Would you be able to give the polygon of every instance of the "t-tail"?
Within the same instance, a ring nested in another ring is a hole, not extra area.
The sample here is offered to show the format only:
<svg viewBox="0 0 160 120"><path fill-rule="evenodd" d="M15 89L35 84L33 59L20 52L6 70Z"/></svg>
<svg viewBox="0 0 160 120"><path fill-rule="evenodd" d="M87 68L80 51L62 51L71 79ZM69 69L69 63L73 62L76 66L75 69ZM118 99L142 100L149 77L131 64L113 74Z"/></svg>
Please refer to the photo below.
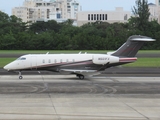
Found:
<svg viewBox="0 0 160 120"><path fill-rule="evenodd" d="M155 39L149 38L151 37L136 35L132 35L134 36L130 36L126 42L116 51L111 54L111 55L115 56L124 57L135 57L135 56L140 48L143 46L144 42L155 41Z"/></svg>

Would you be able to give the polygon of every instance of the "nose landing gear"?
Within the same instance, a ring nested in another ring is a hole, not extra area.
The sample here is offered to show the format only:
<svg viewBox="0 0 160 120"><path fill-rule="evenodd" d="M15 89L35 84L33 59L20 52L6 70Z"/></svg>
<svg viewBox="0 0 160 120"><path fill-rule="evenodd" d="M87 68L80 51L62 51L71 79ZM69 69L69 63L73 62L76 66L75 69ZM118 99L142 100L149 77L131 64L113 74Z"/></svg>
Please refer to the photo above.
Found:
<svg viewBox="0 0 160 120"><path fill-rule="evenodd" d="M21 71L19 71L19 79L23 79L23 76L21 75Z"/></svg>

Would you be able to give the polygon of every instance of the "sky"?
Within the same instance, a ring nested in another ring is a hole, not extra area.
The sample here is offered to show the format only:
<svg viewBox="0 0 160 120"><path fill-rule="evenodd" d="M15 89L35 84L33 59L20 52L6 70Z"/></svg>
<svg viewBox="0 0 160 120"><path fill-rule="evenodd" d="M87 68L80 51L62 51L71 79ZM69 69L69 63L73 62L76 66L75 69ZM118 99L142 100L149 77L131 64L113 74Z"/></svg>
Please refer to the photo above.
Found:
<svg viewBox="0 0 160 120"><path fill-rule="evenodd" d="M123 10L131 11L131 9L134 5L135 7L135 0L78 0L80 4L82 7L82 11L87 11L102 10L115 10L115 7L122 7L125 9ZM10 15L11 15L12 8L14 7L18 7L23 5L24 0L0 0L0 10L1 10L6 13ZM155 3L155 0L148 0L148 3ZM48 1L50 0L46 0L44 1Z"/></svg>

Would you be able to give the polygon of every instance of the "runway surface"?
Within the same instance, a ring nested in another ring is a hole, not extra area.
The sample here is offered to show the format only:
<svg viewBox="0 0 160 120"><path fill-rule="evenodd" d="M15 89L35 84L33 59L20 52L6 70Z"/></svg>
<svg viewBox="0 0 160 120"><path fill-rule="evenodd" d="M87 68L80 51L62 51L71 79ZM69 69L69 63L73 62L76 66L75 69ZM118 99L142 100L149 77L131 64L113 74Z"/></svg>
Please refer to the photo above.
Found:
<svg viewBox="0 0 160 120"><path fill-rule="evenodd" d="M160 77L110 77L103 75L96 77L92 78L88 78L84 80L80 80L73 75L65 75L67 76L59 75L24 75L24 80L19 80L17 75L0 75L0 119L33 119L38 120L42 119L49 120L160 120Z"/></svg>

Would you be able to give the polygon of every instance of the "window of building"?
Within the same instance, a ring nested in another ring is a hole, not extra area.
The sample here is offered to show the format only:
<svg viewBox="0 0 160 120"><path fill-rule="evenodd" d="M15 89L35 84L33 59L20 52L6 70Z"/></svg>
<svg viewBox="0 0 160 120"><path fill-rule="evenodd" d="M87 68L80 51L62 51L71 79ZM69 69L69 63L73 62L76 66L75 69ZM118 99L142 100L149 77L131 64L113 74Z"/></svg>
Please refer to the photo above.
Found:
<svg viewBox="0 0 160 120"><path fill-rule="evenodd" d="M109 15L105 14L105 20L108 20L108 16Z"/></svg>
<svg viewBox="0 0 160 120"><path fill-rule="evenodd" d="M103 20L105 20L105 15L103 13Z"/></svg>
<svg viewBox="0 0 160 120"><path fill-rule="evenodd" d="M124 15L124 20L127 20L127 15L128 14Z"/></svg>
<svg viewBox="0 0 160 120"><path fill-rule="evenodd" d="M93 20L93 14L91 14L91 20Z"/></svg>
<svg viewBox="0 0 160 120"><path fill-rule="evenodd" d="M61 18L61 14L59 13L57 13L57 19L60 19Z"/></svg>
<svg viewBox="0 0 160 120"><path fill-rule="evenodd" d="M101 17L102 19L102 15L100 13L100 20L102 20Z"/></svg>
<svg viewBox="0 0 160 120"><path fill-rule="evenodd" d="M99 14L97 14L97 20L99 20Z"/></svg>
<svg viewBox="0 0 160 120"><path fill-rule="evenodd" d="M50 6L50 3L47 3L47 6Z"/></svg>
<svg viewBox="0 0 160 120"><path fill-rule="evenodd" d="M96 20L96 14L94 14L94 20Z"/></svg>
<svg viewBox="0 0 160 120"><path fill-rule="evenodd" d="M88 20L90 20L90 14L88 14Z"/></svg>

